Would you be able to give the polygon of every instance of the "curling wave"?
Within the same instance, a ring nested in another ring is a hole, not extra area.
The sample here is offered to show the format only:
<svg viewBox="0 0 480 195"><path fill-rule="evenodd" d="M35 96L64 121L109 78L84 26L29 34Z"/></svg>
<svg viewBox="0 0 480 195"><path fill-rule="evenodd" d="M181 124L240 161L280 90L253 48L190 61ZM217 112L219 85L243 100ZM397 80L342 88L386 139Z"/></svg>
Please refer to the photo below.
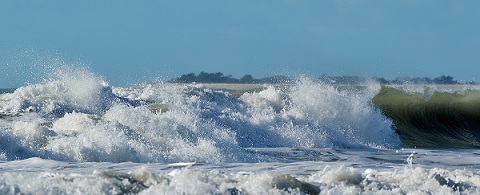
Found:
<svg viewBox="0 0 480 195"><path fill-rule="evenodd" d="M373 103L380 107L383 112L393 121L396 131L402 140L403 144L410 147L431 147L438 148L443 147L476 148L480 148L480 91L475 89L457 90L439 90L428 88L422 91L412 91L384 86L380 91L373 99ZM451 89L454 87L446 87Z"/></svg>

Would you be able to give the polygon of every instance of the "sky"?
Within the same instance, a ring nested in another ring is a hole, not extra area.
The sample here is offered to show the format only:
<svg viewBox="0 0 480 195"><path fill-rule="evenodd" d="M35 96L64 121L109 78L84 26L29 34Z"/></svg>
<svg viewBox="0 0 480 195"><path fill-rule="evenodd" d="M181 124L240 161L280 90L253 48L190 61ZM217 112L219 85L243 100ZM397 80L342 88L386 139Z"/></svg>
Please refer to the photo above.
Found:
<svg viewBox="0 0 480 195"><path fill-rule="evenodd" d="M266 0L223 1L217 0L198 1L194 0L157 1L151 0L91 0L75 1L53 0L42 1L32 0L16 1L0 1L0 82L0 88L18 87L37 82L49 75L49 67L59 64L84 67L101 76L112 85L121 86L144 82L166 80L188 73L211 72L220 72L237 78L249 74L256 78L278 75L317 77L323 75L336 76L351 75L392 79L398 77L437 77L446 74L463 81L480 81L480 0L398 0L394 1L374 0Z"/></svg>

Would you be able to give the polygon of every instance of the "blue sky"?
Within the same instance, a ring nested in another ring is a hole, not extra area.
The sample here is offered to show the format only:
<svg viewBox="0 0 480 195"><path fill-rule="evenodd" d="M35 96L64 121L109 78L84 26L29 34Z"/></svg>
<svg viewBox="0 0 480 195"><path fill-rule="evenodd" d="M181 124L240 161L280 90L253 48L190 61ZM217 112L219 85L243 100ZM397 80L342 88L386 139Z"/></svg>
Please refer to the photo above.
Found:
<svg viewBox="0 0 480 195"><path fill-rule="evenodd" d="M221 72L238 78L246 74L251 74L256 78L281 74L293 76L302 75L314 77L322 75L345 75L376 76L390 78L409 76L414 77L435 77L443 75L450 75L459 80L480 81L480 1L472 0L453 1L439 0L351 0L313 1L287 0L247 1L150 1L105 0L65 1L61 0L49 1L26 0L22 1L0 1L0 63L3 68L0 72L0 88L20 86L40 80L47 71L45 67L59 62L87 67L97 74L102 76L112 85L121 85L172 78L188 73L209 72Z"/></svg>

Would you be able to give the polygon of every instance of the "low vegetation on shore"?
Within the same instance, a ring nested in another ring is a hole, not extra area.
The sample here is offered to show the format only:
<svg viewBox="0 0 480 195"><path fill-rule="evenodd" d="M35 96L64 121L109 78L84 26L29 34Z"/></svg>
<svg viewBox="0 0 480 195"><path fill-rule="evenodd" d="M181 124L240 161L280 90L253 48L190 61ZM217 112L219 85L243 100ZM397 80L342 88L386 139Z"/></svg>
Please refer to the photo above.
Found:
<svg viewBox="0 0 480 195"><path fill-rule="evenodd" d="M235 78L230 75L224 75L222 72L212 73L203 72L203 71L198 74L191 73L182 75L180 77L170 80L170 82L175 83L217 83L246 84L269 83L273 84L282 83L288 83L294 80L289 77L282 75L275 76L256 79L251 75L245 75L239 79ZM324 75L315 79L326 83L337 84L355 84L364 83L370 80L378 81L381 84L476 84L473 82L460 82L456 80L451 76L447 76L443 75L432 79L427 77L420 78L414 77L405 77L397 78L390 80L383 78L378 78L376 77L370 78L355 76L328 76Z"/></svg>

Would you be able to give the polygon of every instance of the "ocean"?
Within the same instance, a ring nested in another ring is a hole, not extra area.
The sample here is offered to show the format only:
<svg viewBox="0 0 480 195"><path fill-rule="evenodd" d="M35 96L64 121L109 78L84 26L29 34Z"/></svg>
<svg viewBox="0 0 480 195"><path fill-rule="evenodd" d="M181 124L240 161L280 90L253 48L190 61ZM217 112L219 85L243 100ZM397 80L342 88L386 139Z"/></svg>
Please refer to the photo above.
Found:
<svg viewBox="0 0 480 195"><path fill-rule="evenodd" d="M0 95L0 194L278 194L480 194L480 167L478 161L480 157L480 87L475 85L381 85L373 81L357 85L342 85L326 84L310 78L300 78L294 82L280 85L224 85L157 83L141 83L129 86L110 86L102 77L83 69L65 68L54 71L49 79L12 90L3 90Z"/></svg>

